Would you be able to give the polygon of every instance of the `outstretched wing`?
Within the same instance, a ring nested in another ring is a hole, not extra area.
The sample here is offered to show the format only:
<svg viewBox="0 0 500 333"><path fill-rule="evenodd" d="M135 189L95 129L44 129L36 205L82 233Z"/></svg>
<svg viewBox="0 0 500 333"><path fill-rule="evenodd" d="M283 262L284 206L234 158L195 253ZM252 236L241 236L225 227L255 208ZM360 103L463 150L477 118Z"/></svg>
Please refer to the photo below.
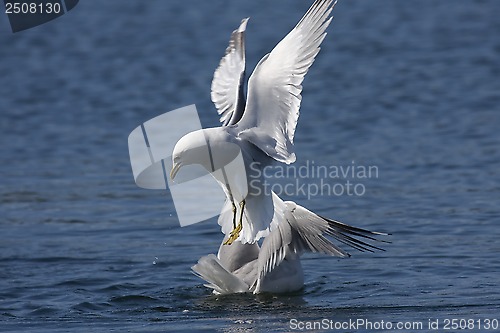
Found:
<svg viewBox="0 0 500 333"><path fill-rule="evenodd" d="M320 45L326 35L325 31L332 19L330 14L336 1L330 0L316 0L292 31L268 54L262 58L249 79L248 88L248 99L242 119L238 123L239 136L253 143L273 158L280 162L291 163L295 162L295 155L293 151L293 141L301 100L302 82L320 49Z"/></svg>
<svg viewBox="0 0 500 333"><path fill-rule="evenodd" d="M243 89L243 85L245 76L245 47L244 34L248 19L243 19L238 29L233 31L226 52L214 74L211 89L211 98L217 109L220 116L220 122L224 125L232 125L239 121L244 111L245 101Z"/></svg>
<svg viewBox="0 0 500 333"><path fill-rule="evenodd" d="M367 251L372 252L376 250L384 251L382 249L358 238L363 238L373 242L388 243L373 236L384 236L388 234L369 231L364 229L353 227L343 223L322 217L290 201L286 201L285 220L265 238L261 248L261 253L258 259L259 275L261 279L283 261L286 255L299 255L305 252L316 252L339 257L350 257L349 253L332 243L326 236L333 238L360 251Z"/></svg>

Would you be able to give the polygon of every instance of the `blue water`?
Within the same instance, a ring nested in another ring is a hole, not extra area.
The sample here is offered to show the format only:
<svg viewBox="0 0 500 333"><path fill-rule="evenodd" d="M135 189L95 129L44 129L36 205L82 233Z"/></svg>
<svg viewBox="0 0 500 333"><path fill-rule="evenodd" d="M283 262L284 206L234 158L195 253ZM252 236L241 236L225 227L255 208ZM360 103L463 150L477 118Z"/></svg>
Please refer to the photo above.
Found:
<svg viewBox="0 0 500 333"><path fill-rule="evenodd" d="M232 30L248 15L247 53L249 69L291 29L309 5L303 1L133 1L83 1L67 15L42 26L15 35L8 31L6 17L0 14L0 176L0 331L44 332L165 331L272 332L293 331L289 320L312 321L326 319L340 322L365 318L374 322L422 322L426 332L429 319L438 320L441 330L447 318L472 319L477 322L500 318L500 19L500 1L402 1L396 0L340 1L334 12L335 17L318 58L304 82L302 111L295 139L299 166L310 160L322 165L377 165L378 177L361 180L367 191L361 196L297 196L292 199L322 214L360 227L392 233L384 251L373 254L351 251L353 258L339 259L309 254L303 260L306 282L303 291L287 295L246 295L215 297L189 269L203 254L215 253L222 238L215 219L180 229L169 192L142 190L134 184L128 156L127 136L137 125L160 114L193 103L197 105L204 126L217 126L217 117L209 96L211 79ZM371 331L362 327L343 331Z"/></svg>

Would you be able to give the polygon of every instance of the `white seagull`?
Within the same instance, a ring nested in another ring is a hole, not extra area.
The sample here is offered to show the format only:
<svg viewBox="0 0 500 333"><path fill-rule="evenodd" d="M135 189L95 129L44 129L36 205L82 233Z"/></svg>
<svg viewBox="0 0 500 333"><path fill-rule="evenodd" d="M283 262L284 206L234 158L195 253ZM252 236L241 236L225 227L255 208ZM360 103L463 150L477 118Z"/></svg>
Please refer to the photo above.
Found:
<svg viewBox="0 0 500 333"><path fill-rule="evenodd" d="M209 255L201 258L193 270L209 283L215 293L260 292L284 292L300 289L303 285L303 276L299 258L304 251L318 252L346 258L349 254L329 241L325 236L330 236L361 251L379 249L352 236L377 240L369 235L387 235L357 228L322 217L290 201L283 201L274 193L265 193L262 168L278 162L289 164L295 162L293 140L299 112L303 79L318 53L332 18L330 14L336 3L332 0L316 0L292 31L261 59L248 81L248 94L246 102L243 89L245 74L244 34L248 19L244 19L237 30L232 33L229 45L214 75L211 96L220 116L221 127L198 130L187 134L178 141L172 154L173 164L171 175L172 180L184 165L201 164L221 185L227 198L218 221L225 236L217 256ZM235 170L226 168L238 155L242 157L244 168ZM257 243L263 237L262 247Z"/></svg>
<svg viewBox="0 0 500 333"><path fill-rule="evenodd" d="M343 258L350 257L349 253L330 242L325 236L329 236L360 251L384 250L356 238L361 237L374 241L385 242L372 237L376 235L388 235L384 233L373 232L322 217L291 201L282 201L277 195L272 194L278 209L284 212L284 219L270 233L259 247L258 243L246 244L236 240L230 247L225 244L230 235L226 235L219 249L217 256L210 254L199 259L198 263L191 267L196 275L208 282L205 286L213 289L214 294L226 294L250 292L256 294L265 292L280 293L297 291L303 287L304 280L300 257L305 252L315 252Z"/></svg>

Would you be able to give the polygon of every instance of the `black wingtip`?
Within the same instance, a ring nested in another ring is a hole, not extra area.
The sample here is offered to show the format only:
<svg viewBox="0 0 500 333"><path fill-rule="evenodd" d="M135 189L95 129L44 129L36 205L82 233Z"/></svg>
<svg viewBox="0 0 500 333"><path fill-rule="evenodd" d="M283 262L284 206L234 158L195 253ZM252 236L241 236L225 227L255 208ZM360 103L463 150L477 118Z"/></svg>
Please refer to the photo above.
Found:
<svg viewBox="0 0 500 333"><path fill-rule="evenodd" d="M375 236L390 236L390 233L376 232L356 227L318 215L320 217L328 223L330 230L326 231L326 233L341 242L362 252L385 251L384 249L361 240L355 237L367 238L371 241L389 244L392 242L386 240L382 240L374 237Z"/></svg>

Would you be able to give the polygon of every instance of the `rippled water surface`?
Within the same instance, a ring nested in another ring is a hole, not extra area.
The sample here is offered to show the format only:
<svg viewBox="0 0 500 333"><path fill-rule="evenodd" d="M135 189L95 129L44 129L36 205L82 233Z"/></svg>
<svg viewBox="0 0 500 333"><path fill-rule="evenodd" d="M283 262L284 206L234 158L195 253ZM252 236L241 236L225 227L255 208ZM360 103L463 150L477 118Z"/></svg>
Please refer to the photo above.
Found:
<svg viewBox="0 0 500 333"><path fill-rule="evenodd" d="M157 331L279 332L292 330L290 320L310 321L326 319L342 322L362 318L376 322L422 322L427 329L428 320L460 318L480 320L500 319L500 133L500 1L397 1L340 1L321 52L304 83L302 112L295 138L299 166L311 161L319 165L372 165L378 168L377 177L352 180L364 184L365 195L319 195L308 198L300 194L292 199L318 212L356 226L392 233L385 252L353 254L348 260L306 254L303 261L306 282L303 291L286 295L245 295L214 297L189 270L201 255L216 252L222 237L215 220L180 229L169 192L141 190L134 184L129 161L126 137L139 124L164 112L195 103L205 126L216 126L217 117L209 95L211 79L231 32L243 17L249 16L247 54L250 69L291 29L309 5L302 1L126 1L102 1L83 1L67 15L37 28L15 34L8 32L6 16L0 15L0 159L0 331L62 332Z"/></svg>

